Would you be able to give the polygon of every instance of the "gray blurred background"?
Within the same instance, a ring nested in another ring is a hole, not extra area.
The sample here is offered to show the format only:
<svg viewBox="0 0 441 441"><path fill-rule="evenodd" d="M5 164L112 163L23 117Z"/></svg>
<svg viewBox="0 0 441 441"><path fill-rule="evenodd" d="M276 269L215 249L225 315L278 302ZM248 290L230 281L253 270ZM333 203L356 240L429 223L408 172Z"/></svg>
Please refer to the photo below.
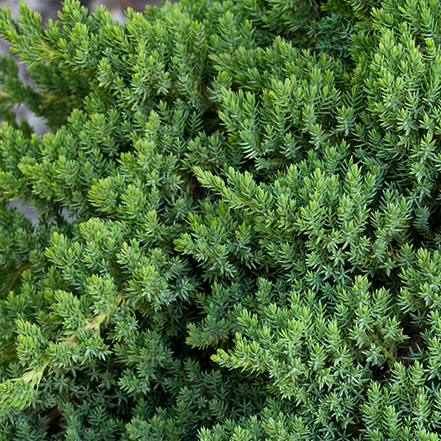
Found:
<svg viewBox="0 0 441 441"><path fill-rule="evenodd" d="M125 19L124 11L129 7L138 12L143 12L147 4L158 7L162 4L162 0L81 0L80 3L88 8L90 12L94 12L99 5L104 5L120 23L124 23ZM47 23L51 19L55 20L58 19L58 12L62 7L62 0L25 0L25 3L32 9L42 14L43 23ZM34 128L37 135L41 136L48 132L44 122L27 110L21 106L18 110L18 115L26 118ZM31 219L35 226L38 222L38 215L27 205L23 205L21 200L9 202L9 205L17 207L25 216ZM8 7L11 11L11 15L15 20L18 16L18 11L20 0L0 0L0 7ZM0 56L9 52L7 42L0 38ZM19 75L26 83L29 79L26 74L26 70L24 65L20 63ZM67 219L70 215L66 210L63 214ZM169 0L175 3L180 0Z"/></svg>

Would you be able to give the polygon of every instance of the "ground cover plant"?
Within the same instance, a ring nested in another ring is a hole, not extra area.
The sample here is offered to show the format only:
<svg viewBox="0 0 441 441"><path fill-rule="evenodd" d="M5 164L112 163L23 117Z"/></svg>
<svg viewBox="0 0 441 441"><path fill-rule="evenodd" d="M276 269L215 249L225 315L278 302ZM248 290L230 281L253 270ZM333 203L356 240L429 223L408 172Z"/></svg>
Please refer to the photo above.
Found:
<svg viewBox="0 0 441 441"><path fill-rule="evenodd" d="M76 1L66 0L58 21L45 23L22 2L18 22L12 21L9 10L0 8L0 32L27 66L32 84L23 84L12 56L0 58L0 355L0 440L165 440L237 441L254 440L439 440L441 431L441 195L441 3L436 0L261 0L221 1L187 0L138 13L128 10L122 26L103 7L91 14ZM39 138L28 123L14 114L20 104L44 119L51 132ZM32 204L40 218L36 226L6 202L20 198Z"/></svg>

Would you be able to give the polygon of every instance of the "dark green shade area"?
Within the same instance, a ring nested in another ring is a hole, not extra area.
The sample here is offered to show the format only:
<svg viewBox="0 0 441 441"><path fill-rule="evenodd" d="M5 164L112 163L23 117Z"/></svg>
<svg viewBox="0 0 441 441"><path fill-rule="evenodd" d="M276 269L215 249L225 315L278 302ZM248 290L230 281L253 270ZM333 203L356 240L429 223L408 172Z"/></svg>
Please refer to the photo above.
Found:
<svg viewBox="0 0 441 441"><path fill-rule="evenodd" d="M122 26L102 7L91 15L79 2L66 0L58 20L46 24L22 2L17 23L6 9L0 9L0 33L25 64L32 82L23 84L12 56L0 58L0 371L0 441L317 441L438 441L441 431L441 3L437 0L240 0L185 0L136 13L129 9ZM39 138L26 120L15 117L19 105L44 119L51 132ZM36 226L7 202L20 199L30 204L40 218Z"/></svg>

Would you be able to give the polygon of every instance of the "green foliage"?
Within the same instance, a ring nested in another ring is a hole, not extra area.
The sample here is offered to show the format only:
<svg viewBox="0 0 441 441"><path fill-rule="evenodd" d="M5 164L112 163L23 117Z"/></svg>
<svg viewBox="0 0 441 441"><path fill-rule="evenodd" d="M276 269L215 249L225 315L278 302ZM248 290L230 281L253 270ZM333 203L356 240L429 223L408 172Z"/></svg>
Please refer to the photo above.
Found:
<svg viewBox="0 0 441 441"><path fill-rule="evenodd" d="M22 83L15 60L7 54L0 60L0 440L165 440L236 441L439 440L441 433L441 8L438 0L242 0L186 0L137 13L129 9L122 26L102 6L91 14L75 0L66 0L58 20L43 26L41 18L22 2L18 22L12 20L8 8L0 9L0 34L11 43L11 50L26 63L31 84ZM15 118L20 104L44 119L51 132L39 138L26 120ZM6 202L20 198L31 204L40 217L36 227Z"/></svg>

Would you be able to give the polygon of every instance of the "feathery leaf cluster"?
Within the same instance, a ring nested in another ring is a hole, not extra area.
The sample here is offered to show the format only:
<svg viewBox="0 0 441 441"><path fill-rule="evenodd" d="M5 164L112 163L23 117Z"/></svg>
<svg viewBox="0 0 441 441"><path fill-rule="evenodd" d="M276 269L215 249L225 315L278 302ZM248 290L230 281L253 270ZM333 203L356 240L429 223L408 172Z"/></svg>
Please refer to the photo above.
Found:
<svg viewBox="0 0 441 441"><path fill-rule="evenodd" d="M212 441L284 440L435 441L441 437L441 4L436 0L186 0L137 13L129 9L122 26L102 6L91 14L77 1L66 0L59 20L43 25L40 16L21 2L18 23L7 8L0 9L0 32L25 64L33 84L22 83L15 60L7 54L0 61L0 440L189 440ZM27 121L14 114L21 104L44 119L51 132L39 138ZM32 204L40 218L36 227L6 202L20 198Z"/></svg>

